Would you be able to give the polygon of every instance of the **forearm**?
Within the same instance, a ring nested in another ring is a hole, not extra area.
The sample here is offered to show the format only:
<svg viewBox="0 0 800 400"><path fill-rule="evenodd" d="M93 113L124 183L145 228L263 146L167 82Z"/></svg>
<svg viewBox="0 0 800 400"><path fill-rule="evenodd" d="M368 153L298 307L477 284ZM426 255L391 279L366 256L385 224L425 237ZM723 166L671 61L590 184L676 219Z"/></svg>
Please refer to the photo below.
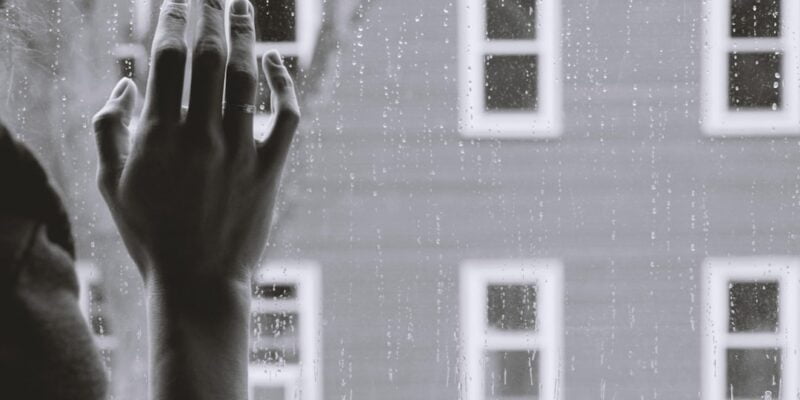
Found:
<svg viewBox="0 0 800 400"><path fill-rule="evenodd" d="M152 398L156 400L199 399L247 399L248 331L250 304L250 282L233 282L211 281L202 283L180 284L169 284L148 282L147 287L151 350Z"/></svg>

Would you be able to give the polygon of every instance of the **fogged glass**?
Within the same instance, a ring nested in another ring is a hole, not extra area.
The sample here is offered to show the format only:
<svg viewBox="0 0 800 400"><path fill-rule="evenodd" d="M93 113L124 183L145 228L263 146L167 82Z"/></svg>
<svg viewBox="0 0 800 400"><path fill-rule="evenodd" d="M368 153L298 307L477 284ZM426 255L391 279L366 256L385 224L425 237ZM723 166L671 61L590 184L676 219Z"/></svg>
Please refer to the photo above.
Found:
<svg viewBox="0 0 800 400"><path fill-rule="evenodd" d="M535 27L536 9L536 0L486 0L486 12L487 16L486 25L487 39L534 39L536 35Z"/></svg>
<svg viewBox="0 0 800 400"><path fill-rule="evenodd" d="M750 109L769 109L776 110L781 108L782 98L781 76L782 72L782 54L770 52L755 52L749 53L738 52L729 54L729 87L728 92L730 108L735 110Z"/></svg>
<svg viewBox="0 0 800 400"><path fill-rule="evenodd" d="M117 65L118 63L119 69L120 77L125 77L133 79L135 78L136 68L136 61L134 57L122 57L117 60Z"/></svg>
<svg viewBox="0 0 800 400"><path fill-rule="evenodd" d="M298 340L298 312L261 312L252 314L250 327L252 331L251 338L252 344L251 361L284 364L294 364L299 361Z"/></svg>
<svg viewBox="0 0 800 400"><path fill-rule="evenodd" d="M250 400L285 400L285 388L281 387L273 386L268 386L256 386L252 389L253 394Z"/></svg>
<svg viewBox="0 0 800 400"><path fill-rule="evenodd" d="M296 37L296 7L295 0L254 0L256 28L256 40L263 42L283 42L294 41Z"/></svg>
<svg viewBox="0 0 800 400"><path fill-rule="evenodd" d="M289 284L267 283L265 284L253 284L252 292L255 297L264 299L283 300L295 299L297 295L297 285Z"/></svg>
<svg viewBox="0 0 800 400"><path fill-rule="evenodd" d="M776 37L780 36L781 29L780 20L780 14L781 0L731 0L730 29L730 33L732 37Z"/></svg>
<svg viewBox="0 0 800 400"><path fill-rule="evenodd" d="M729 311L729 332L776 332L779 327L778 306L779 286L778 282L734 282L729 285L730 306Z"/></svg>
<svg viewBox="0 0 800 400"><path fill-rule="evenodd" d="M771 391L775 399L780 399L781 379L781 351L777 349L728 349L727 354L727 399L744 400L761 399L766 391Z"/></svg>
<svg viewBox="0 0 800 400"><path fill-rule="evenodd" d="M112 334L111 327L107 314L111 311L105 293L105 289L99 284L91 284L88 288L89 293L90 311L89 320L94 334L100 336L108 336Z"/></svg>
<svg viewBox="0 0 800 400"><path fill-rule="evenodd" d="M487 400L502 400L535 399L539 397L539 360L535 351L489 351L486 355L486 361L485 392Z"/></svg>
<svg viewBox="0 0 800 400"><path fill-rule="evenodd" d="M485 60L485 77L486 97L485 102L487 111L534 111L537 107L537 75L538 57L534 55L486 55Z"/></svg>
<svg viewBox="0 0 800 400"><path fill-rule="evenodd" d="M488 302L487 313L489 326L501 330L515 330L532 331L536 330L536 289L535 285L488 285Z"/></svg>
<svg viewBox="0 0 800 400"><path fill-rule="evenodd" d="M271 113L271 94L266 77L262 68L260 68L261 62L260 56L257 61L259 66L259 76L256 97L256 109L257 113ZM291 56L284 56L283 59L286 66L293 78L296 78L298 73L298 62L297 57Z"/></svg>

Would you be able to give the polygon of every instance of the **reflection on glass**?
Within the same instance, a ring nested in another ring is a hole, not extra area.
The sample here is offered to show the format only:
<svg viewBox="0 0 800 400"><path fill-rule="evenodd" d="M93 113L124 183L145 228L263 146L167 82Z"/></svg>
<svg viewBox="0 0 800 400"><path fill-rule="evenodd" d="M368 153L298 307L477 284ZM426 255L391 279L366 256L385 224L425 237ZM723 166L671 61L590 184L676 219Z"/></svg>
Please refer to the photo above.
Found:
<svg viewBox="0 0 800 400"><path fill-rule="evenodd" d="M135 71L136 63L134 57L122 57L117 60L118 66L119 64L120 77L135 78Z"/></svg>
<svg viewBox="0 0 800 400"><path fill-rule="evenodd" d="M525 399L537 399L539 394L539 362L535 351L516 350L518 351L491 351L486 353L486 375L485 379L486 399L498 400Z"/></svg>
<svg viewBox="0 0 800 400"><path fill-rule="evenodd" d="M295 0L255 0L253 3L255 7L256 33L256 40L263 42L279 42L294 41L296 36L296 15Z"/></svg>
<svg viewBox="0 0 800 400"><path fill-rule="evenodd" d="M102 286L98 284L90 284L88 288L90 305L89 318L93 333L98 336L107 336L111 335L111 330L109 322L104 314L108 311L107 300Z"/></svg>
<svg viewBox="0 0 800 400"><path fill-rule="evenodd" d="M253 394L250 400L285 400L285 390L283 387L269 386L255 386L253 389Z"/></svg>
<svg viewBox="0 0 800 400"><path fill-rule="evenodd" d="M253 294L256 298L279 300L287 300L296 298L297 293L295 284L283 284L270 283L266 284L253 284Z"/></svg>
<svg viewBox="0 0 800 400"><path fill-rule="evenodd" d="M727 399L741 400L761 399L766 391L771 391L775 398L780 398L781 374L781 354L779 349L728 349L727 354Z"/></svg>
<svg viewBox="0 0 800 400"><path fill-rule="evenodd" d="M487 313L489 326L502 330L527 330L532 331L536 329L536 287L533 285L488 285L488 308Z"/></svg>
<svg viewBox="0 0 800 400"><path fill-rule="evenodd" d="M734 52L729 54L729 88L728 92L729 102L729 107L736 110L743 109L769 109L776 110L781 107L782 96L781 81L781 60L782 54L774 52L760 52L746 53Z"/></svg>
<svg viewBox="0 0 800 400"><path fill-rule="evenodd" d="M729 286L730 309L729 314L729 332L746 332L750 331L761 332L776 332L779 326L778 307L779 282L732 282Z"/></svg>
<svg viewBox="0 0 800 400"><path fill-rule="evenodd" d="M297 332L297 326L298 314L293 312L289 313L285 312L279 313L254 313L251 319L251 326L257 336L262 337L296 336Z"/></svg>
<svg viewBox="0 0 800 400"><path fill-rule="evenodd" d="M537 55L486 55L485 61L486 111L534 111L537 107Z"/></svg>
<svg viewBox="0 0 800 400"><path fill-rule="evenodd" d="M780 36L780 0L731 0L731 24L730 33L732 37L776 37Z"/></svg>
<svg viewBox="0 0 800 400"><path fill-rule="evenodd" d="M487 38L492 39L535 39L535 0L486 0L486 26Z"/></svg>
<svg viewBox="0 0 800 400"><path fill-rule="evenodd" d="M263 70L261 67L261 59L259 56L258 61L259 76L256 97L256 105L257 113L271 113L271 93ZM283 61L292 77L296 80L298 69L298 61L296 56L283 56Z"/></svg>
<svg viewBox="0 0 800 400"><path fill-rule="evenodd" d="M259 363L285 365L288 364L298 364L300 356L298 347L279 348L271 347L260 347L254 346L251 350L249 359L251 363Z"/></svg>

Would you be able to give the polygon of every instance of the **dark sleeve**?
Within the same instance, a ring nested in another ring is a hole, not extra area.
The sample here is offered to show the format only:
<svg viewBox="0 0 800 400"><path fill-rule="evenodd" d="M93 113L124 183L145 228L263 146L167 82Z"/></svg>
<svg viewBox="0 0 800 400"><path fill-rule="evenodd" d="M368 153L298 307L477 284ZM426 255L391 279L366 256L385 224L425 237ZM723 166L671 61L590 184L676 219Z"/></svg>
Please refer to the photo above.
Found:
<svg viewBox="0 0 800 400"><path fill-rule="evenodd" d="M0 398L73 400L84 399L104 399L107 389L107 379L90 331L78 305L79 291L76 273L74 267L75 249L68 218L59 196L50 183L42 166L28 149L14 138L0 124L0 327Z"/></svg>
<svg viewBox="0 0 800 400"><path fill-rule="evenodd" d="M60 197L48 178L46 173L34 155L22 144L13 138L9 131L0 123L0 194L0 216L13 216L27 218L40 222L45 226L47 236L51 242L60 247L74 259L75 255L75 248L68 217Z"/></svg>

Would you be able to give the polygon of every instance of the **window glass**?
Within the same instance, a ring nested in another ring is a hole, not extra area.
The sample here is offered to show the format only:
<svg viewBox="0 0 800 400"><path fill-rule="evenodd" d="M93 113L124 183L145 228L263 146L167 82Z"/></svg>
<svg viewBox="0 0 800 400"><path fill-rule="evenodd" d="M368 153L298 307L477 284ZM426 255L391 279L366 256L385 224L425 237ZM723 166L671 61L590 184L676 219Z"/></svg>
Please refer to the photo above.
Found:
<svg viewBox="0 0 800 400"><path fill-rule="evenodd" d="M493 285L488 285L488 322L491 327L502 330L535 330L536 324L536 290L534 285Z"/></svg>
<svg viewBox="0 0 800 400"><path fill-rule="evenodd" d="M122 57L117 60L119 67L119 71L120 77L135 78L136 70L136 59L133 57Z"/></svg>
<svg viewBox="0 0 800 400"><path fill-rule="evenodd" d="M730 307L729 328L730 332L739 332L760 331L773 332L777 331L779 325L778 308L778 298L779 282L732 282L729 289L730 301Z"/></svg>
<svg viewBox="0 0 800 400"><path fill-rule="evenodd" d="M535 39L535 0L486 0L486 11L487 17L486 21L487 39Z"/></svg>
<svg viewBox="0 0 800 400"><path fill-rule="evenodd" d="M285 390L283 387L261 386L257 386L253 388L253 394L250 400L286 400Z"/></svg>
<svg viewBox="0 0 800 400"><path fill-rule="evenodd" d="M537 107L537 63L538 59L536 55L487 55L485 59L486 111L525 110L534 111Z"/></svg>
<svg viewBox="0 0 800 400"><path fill-rule="evenodd" d="M486 398L494 400L508 400L538 398L539 394L539 362L535 351L493 351L486 354Z"/></svg>
<svg viewBox="0 0 800 400"><path fill-rule="evenodd" d="M780 36L780 10L781 0L731 0L731 9L730 32L732 37L776 37Z"/></svg>
<svg viewBox="0 0 800 400"><path fill-rule="evenodd" d="M258 41L265 42L283 42L296 40L296 7L295 0L255 0L253 3L255 7L256 29L256 37Z"/></svg>
<svg viewBox="0 0 800 400"><path fill-rule="evenodd" d="M776 110L781 108L782 100L781 74L782 70L781 62L782 58L782 53L737 53L729 54L729 107L736 110L745 109L767 109Z"/></svg>
<svg viewBox="0 0 800 400"><path fill-rule="evenodd" d="M727 354L727 368L728 394L725 398L734 399L762 399L765 391L771 391L775 399L780 399L781 377L781 352L777 349L728 349Z"/></svg>

